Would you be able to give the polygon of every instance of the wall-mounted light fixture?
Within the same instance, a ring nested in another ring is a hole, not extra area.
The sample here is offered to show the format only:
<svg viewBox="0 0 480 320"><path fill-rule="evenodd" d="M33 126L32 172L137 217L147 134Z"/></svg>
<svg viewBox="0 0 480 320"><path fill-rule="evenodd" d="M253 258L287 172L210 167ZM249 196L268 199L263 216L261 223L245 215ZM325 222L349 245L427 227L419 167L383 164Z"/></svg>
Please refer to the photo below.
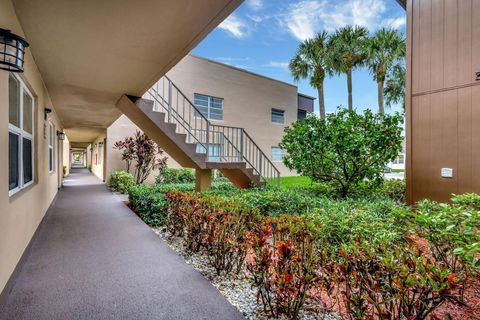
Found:
<svg viewBox="0 0 480 320"><path fill-rule="evenodd" d="M48 116L48 113L49 115L52 111L52 109L48 108L44 108L44 120L47 120Z"/></svg>
<svg viewBox="0 0 480 320"><path fill-rule="evenodd" d="M63 141L64 139L65 141L65 133L57 130L57 135L58 139Z"/></svg>
<svg viewBox="0 0 480 320"><path fill-rule="evenodd" d="M0 69L6 70L12 72L23 72L24 56L25 50L29 45L27 41L21 37L10 32L10 30L0 28Z"/></svg>

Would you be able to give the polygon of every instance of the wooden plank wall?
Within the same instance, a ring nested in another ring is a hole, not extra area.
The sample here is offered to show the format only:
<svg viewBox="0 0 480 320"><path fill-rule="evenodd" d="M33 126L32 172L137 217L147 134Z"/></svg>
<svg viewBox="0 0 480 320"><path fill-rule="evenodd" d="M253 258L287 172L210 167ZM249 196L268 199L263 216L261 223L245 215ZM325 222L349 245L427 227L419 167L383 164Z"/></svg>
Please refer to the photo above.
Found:
<svg viewBox="0 0 480 320"><path fill-rule="evenodd" d="M480 0L409 0L407 4L408 16L407 85L407 149L409 154L407 160L407 198L410 203L426 198L447 202L452 193L480 192L480 81L476 80L475 73L480 70ZM453 168L455 175L451 178L441 178L441 168Z"/></svg>

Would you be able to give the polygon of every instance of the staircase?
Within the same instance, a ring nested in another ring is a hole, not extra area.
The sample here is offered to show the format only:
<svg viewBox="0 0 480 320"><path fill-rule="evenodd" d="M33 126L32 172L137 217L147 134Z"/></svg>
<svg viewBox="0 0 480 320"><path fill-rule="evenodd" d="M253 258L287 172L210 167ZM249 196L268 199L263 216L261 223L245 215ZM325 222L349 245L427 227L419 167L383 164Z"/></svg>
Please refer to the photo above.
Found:
<svg viewBox="0 0 480 320"><path fill-rule="evenodd" d="M240 188L245 188L253 186L262 186L268 183L278 186L280 175L278 170L258 146L244 128L234 127L214 124L209 121L166 75L143 96L147 99L141 99L124 96L117 105L126 115L151 137L172 157L183 166L198 169L217 169L235 185ZM136 112L125 98L131 99L130 104L134 104L142 113Z"/></svg>

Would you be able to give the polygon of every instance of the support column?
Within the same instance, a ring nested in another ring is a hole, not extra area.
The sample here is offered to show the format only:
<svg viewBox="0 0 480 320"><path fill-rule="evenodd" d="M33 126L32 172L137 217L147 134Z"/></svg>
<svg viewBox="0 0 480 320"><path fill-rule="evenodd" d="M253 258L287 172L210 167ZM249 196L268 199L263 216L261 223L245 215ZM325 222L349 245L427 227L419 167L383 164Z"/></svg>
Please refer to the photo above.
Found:
<svg viewBox="0 0 480 320"><path fill-rule="evenodd" d="M201 192L206 191L211 189L212 174L211 169L197 169L195 170L196 178L196 185L195 189L197 192Z"/></svg>

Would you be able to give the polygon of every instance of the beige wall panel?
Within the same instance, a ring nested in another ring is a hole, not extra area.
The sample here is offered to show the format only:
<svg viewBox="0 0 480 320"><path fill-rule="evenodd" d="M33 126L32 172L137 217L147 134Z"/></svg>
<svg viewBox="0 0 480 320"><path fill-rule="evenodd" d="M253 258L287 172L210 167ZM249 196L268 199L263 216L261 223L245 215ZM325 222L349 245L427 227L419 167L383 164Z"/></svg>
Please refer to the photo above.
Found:
<svg viewBox="0 0 480 320"><path fill-rule="evenodd" d="M472 77L475 72L480 72L480 18L479 20L480 14L480 1L474 0L472 2L471 18L472 34L472 40L471 44L472 52L472 71L471 69Z"/></svg>

